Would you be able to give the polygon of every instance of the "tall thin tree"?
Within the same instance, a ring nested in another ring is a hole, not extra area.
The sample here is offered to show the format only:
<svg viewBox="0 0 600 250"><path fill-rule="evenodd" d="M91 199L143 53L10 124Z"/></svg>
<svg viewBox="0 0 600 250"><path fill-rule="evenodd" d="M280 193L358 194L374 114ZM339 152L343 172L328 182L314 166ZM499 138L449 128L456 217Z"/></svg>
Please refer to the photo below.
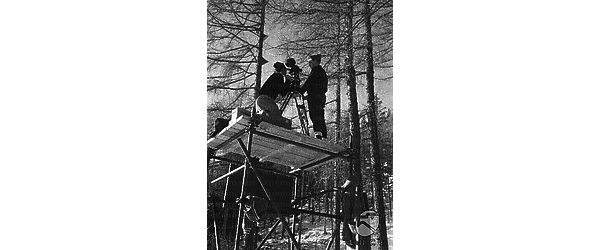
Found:
<svg viewBox="0 0 600 250"><path fill-rule="evenodd" d="M360 149L361 147L360 120L358 110L359 109L358 105L356 83L356 73L354 65L354 48L353 39L355 26L353 21L355 4L354 6L354 0L347 0L346 25L346 30L347 34L346 39L346 57L345 64L347 77L346 81L348 98L348 110L350 114L350 132L351 144L350 167L351 171L350 174L356 177L357 184L356 189L358 206L354 207L360 210L355 212L362 212L364 205L362 182L361 155ZM365 250L370 249L369 237L363 237L357 234L357 250Z"/></svg>
<svg viewBox="0 0 600 250"><path fill-rule="evenodd" d="M388 244L385 209L383 197L383 183L382 178L383 174L380 159L379 138L377 118L378 114L377 109L377 104L375 100L374 87L374 73L373 52L373 48L371 24L371 11L370 0L365 0L364 7L364 13L366 34L367 68L366 74L367 82L366 88L367 92L367 100L368 106L367 115L369 124L370 140L370 158L371 164L374 170L375 204L375 208L380 222L378 228L379 234L378 241L379 249L384 250L388 250Z"/></svg>

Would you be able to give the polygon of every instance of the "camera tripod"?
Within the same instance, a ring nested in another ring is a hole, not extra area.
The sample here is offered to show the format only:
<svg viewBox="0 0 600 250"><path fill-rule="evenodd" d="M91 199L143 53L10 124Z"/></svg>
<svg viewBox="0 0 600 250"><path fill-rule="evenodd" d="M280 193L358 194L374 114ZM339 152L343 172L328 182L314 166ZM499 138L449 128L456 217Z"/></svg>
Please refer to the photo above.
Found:
<svg viewBox="0 0 600 250"><path fill-rule="evenodd" d="M280 110L281 110L282 114L292 98L294 100L300 122L302 133L303 133L310 136L308 120L306 107L304 98L302 94L296 91L290 91L285 97L283 101L283 103Z"/></svg>

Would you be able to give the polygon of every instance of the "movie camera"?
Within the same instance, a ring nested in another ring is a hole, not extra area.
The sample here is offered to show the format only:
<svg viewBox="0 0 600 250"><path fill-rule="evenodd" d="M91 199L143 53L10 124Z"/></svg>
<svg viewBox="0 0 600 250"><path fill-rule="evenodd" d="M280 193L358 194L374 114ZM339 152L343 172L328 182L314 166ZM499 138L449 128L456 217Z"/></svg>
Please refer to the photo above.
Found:
<svg viewBox="0 0 600 250"><path fill-rule="evenodd" d="M289 69L289 73L292 78L292 86L299 86L300 84L300 72L303 70L297 66L294 58L288 58L285 63L285 64Z"/></svg>

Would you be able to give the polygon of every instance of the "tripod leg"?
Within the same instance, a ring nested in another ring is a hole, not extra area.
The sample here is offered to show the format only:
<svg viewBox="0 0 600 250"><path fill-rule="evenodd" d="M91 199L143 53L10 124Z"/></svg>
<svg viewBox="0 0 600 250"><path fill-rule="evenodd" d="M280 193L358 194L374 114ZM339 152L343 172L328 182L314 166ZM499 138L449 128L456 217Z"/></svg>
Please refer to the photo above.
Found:
<svg viewBox="0 0 600 250"><path fill-rule="evenodd" d="M310 135L310 133L308 127L308 121L306 115L306 107L305 109L304 99L301 97L295 97L295 101L297 109L298 114L298 118L299 118L303 134ZM298 104L298 98L300 98L300 100L301 104Z"/></svg>
<svg viewBox="0 0 600 250"><path fill-rule="evenodd" d="M305 125L303 121L303 116L302 118L303 114L301 112L300 108L298 104L297 98L295 98L295 101L297 109L298 114L298 118L300 122L302 133L305 133Z"/></svg>

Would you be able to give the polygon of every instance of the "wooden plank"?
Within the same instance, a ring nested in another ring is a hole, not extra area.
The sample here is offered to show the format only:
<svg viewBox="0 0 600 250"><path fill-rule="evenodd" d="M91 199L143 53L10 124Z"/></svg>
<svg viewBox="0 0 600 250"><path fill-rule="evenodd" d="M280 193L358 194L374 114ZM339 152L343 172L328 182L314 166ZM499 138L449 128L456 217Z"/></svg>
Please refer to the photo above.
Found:
<svg viewBox="0 0 600 250"><path fill-rule="evenodd" d="M270 145L266 143L264 143L258 140L256 135L253 135L253 144L251 147L253 152L256 147L266 148L265 150L273 149L272 148L276 145ZM247 146L245 147L249 147L248 142L248 135L246 134L245 136L241 138L243 143ZM237 142L234 144L237 145L239 146Z"/></svg>
<svg viewBox="0 0 600 250"><path fill-rule="evenodd" d="M312 158L324 156L329 155L327 154L306 148L294 145L294 149L293 153L297 155L302 155L307 157L308 158Z"/></svg>
<svg viewBox="0 0 600 250"><path fill-rule="evenodd" d="M302 162L303 161L292 158L287 158L283 159L279 158L275 159L276 158L273 158L267 161L282 165L287 166L294 167L292 166L299 165L298 162Z"/></svg>
<svg viewBox="0 0 600 250"><path fill-rule="evenodd" d="M292 156L278 155L273 157L267 158L263 158L263 161L266 161L275 163L287 166L295 166L292 164L304 162L307 160L303 158L296 158Z"/></svg>
<svg viewBox="0 0 600 250"><path fill-rule="evenodd" d="M325 141L316 139L304 134L299 133L295 131L282 128L275 125L263 122L258 125L257 130L265 132L277 137L283 138L300 142L304 144L308 145L322 149L338 153L346 149L345 147ZM240 116L226 128L218 135L216 137L223 135L232 135L228 131L233 130L238 131L238 129L244 129L248 127L250 123L250 117L242 113L242 115L238 114Z"/></svg>
<svg viewBox="0 0 600 250"><path fill-rule="evenodd" d="M285 143L268 138L258 135L255 134L254 140L262 144L266 144L271 145L272 148L277 149L285 145Z"/></svg>
<svg viewBox="0 0 600 250"><path fill-rule="evenodd" d="M271 118L267 117L263 117L263 122L270 123L275 125L284 127L286 129L291 129L292 121L289 119L282 117L273 117ZM251 117L251 112L247 110L239 108L237 108L232 111L232 113L231 117L238 118L242 116L249 118Z"/></svg>
<svg viewBox="0 0 600 250"><path fill-rule="evenodd" d="M225 132L221 133L215 137L221 139L221 135L225 136L228 138L232 137L237 132L241 130L246 128L250 123L250 118L247 116L239 117L235 123L231 123L227 129L228 131L232 131L235 133ZM261 144L265 147L269 147L274 149L285 146L285 143L272 141L270 142L262 142L258 136L254 134L253 139L253 144ZM230 151L234 148L231 147L238 147L236 142L230 142L235 145L219 145L222 149L226 151ZM242 139L245 144L248 144L247 133Z"/></svg>
<svg viewBox="0 0 600 250"><path fill-rule="evenodd" d="M266 123L262 123L258 125L257 130L265 129L262 131L267 132L271 131L271 134L282 138L289 139L296 139L300 138L305 144L324 149L337 150L341 151L346 148L338 145L314 138L310 136L303 134L293 130L289 130L272 124Z"/></svg>
<svg viewBox="0 0 600 250"><path fill-rule="evenodd" d="M296 162L292 161L288 162L288 164L293 164L293 168L295 169L301 166L303 166L311 162L314 162L310 160L305 160L307 161L300 161ZM324 157L326 156L322 157L316 159L314 160L319 160L323 158L326 158Z"/></svg>
<svg viewBox="0 0 600 250"><path fill-rule="evenodd" d="M293 131L289 130L282 129L276 126L267 123L263 124L262 123L258 125L257 130L267 133L274 136L298 142L303 144L312 146L318 148L338 153L344 151L346 148L342 146L325 141L310 137L310 136Z"/></svg>
<svg viewBox="0 0 600 250"><path fill-rule="evenodd" d="M315 155L309 157L305 156L298 156L292 153L295 151L290 151L290 146L286 147L287 144L279 142L280 145L265 144L259 140L260 136L255 136L253 143L251 155L254 157L258 157L262 161L268 161L287 166L293 167L297 164L300 164L311 161ZM230 149L240 154L244 153L238 147L234 148ZM242 140L246 146L247 144L247 138L243 138Z"/></svg>
<svg viewBox="0 0 600 250"><path fill-rule="evenodd" d="M298 154L301 152L297 150L293 150L293 146L291 145L287 145L276 149L271 149L271 151L264 154L259 157L262 159L266 157L266 158L270 158L276 156L283 155L284 159L286 157L298 158L303 159L311 159L315 157L315 155Z"/></svg>
<svg viewBox="0 0 600 250"><path fill-rule="evenodd" d="M259 159L263 156L269 154L275 150L274 148L267 146L268 144L264 145L259 142L255 140L253 140L253 144L251 150L251 156L254 157L258 157ZM243 151L241 150L237 141L234 141L221 148L221 151L226 152L232 152L238 154L243 155ZM248 142L247 136L246 135L242 140L246 146L247 148L248 146L247 140Z"/></svg>
<svg viewBox="0 0 600 250"><path fill-rule="evenodd" d="M274 150L268 154L267 154L260 158L264 160L276 159L280 157L281 156L286 156L286 155L291 158L299 158L304 160L304 161L308 159L312 159L312 156L311 158L304 156L296 154L294 153L298 151L294 151L290 150L294 146L288 144L278 149Z"/></svg>
<svg viewBox="0 0 600 250"><path fill-rule="evenodd" d="M237 154L244 155L243 151L240 148L237 142L238 141L233 141L222 148L223 151L228 152L232 152Z"/></svg>
<svg viewBox="0 0 600 250"><path fill-rule="evenodd" d="M289 167L294 168L298 166L304 165L310 162L310 159L299 157L289 154L283 153L285 154L279 154L274 156L267 159L264 157L258 157L262 161L266 161ZM252 151L253 151L252 156L257 157L266 155L270 152L265 151L261 148L253 148ZM242 155L244 153L238 147L234 150L229 152L231 152Z"/></svg>
<svg viewBox="0 0 600 250"><path fill-rule="evenodd" d="M280 142L276 143L270 143L267 141L263 141L264 137L256 136L253 144L258 145L265 148L269 148L270 152L260 158L268 157L272 157L279 154L287 154L296 158L313 159L317 156L322 155L318 152L316 155L314 151L308 151L295 145Z"/></svg>
<svg viewBox="0 0 600 250"><path fill-rule="evenodd" d="M324 154L317 157L309 158L304 157L295 155L288 152L279 153L274 154L269 151L264 150L264 148L256 147L258 148L253 148L252 156L257 157L262 161L267 161L287 166L291 167L295 167L302 166L320 159L327 157L328 156ZM232 151L228 151L238 154L244 154L239 147Z"/></svg>
<svg viewBox="0 0 600 250"><path fill-rule="evenodd" d="M258 143L255 137L253 144L251 153L253 157L257 157L264 161L268 161L287 166L294 167L302 166L320 159L327 157L329 155L289 144L284 144L278 149L271 146L267 146L259 142ZM244 154L237 144L233 142L221 148L222 151L227 152L232 152L238 154ZM242 140L246 146L247 144L247 137Z"/></svg>
<svg viewBox="0 0 600 250"><path fill-rule="evenodd" d="M254 139L256 143L260 143L262 145L270 145L266 147L268 147L272 148L274 150L279 150L285 147L288 151L306 158L310 158L314 156L314 151L309 152L298 146L290 144L277 140L271 138L267 138L262 136L257 135L255 139Z"/></svg>
<svg viewBox="0 0 600 250"><path fill-rule="evenodd" d="M225 146L223 143L228 140L235 136L241 131L245 130L247 127L246 123L243 118L244 117L240 117L235 123L231 123L228 127L224 128L221 132L214 137L208 140L207 145L208 143L208 147L213 148L219 149ZM249 121L247 121L248 123L249 125Z"/></svg>
<svg viewBox="0 0 600 250"><path fill-rule="evenodd" d="M260 131L276 138L266 137L256 134L253 137L253 142L251 156L259 158L262 161L267 161L295 168L323 159L330 155L317 150L308 148L292 144L286 141L275 139L280 138L287 140L296 142L333 153L338 153L347 149L345 147L313 138L295 131L282 128L265 122L261 122L256 129ZM250 117L244 114L239 115L236 120L232 120L228 126L216 136L208 140L209 147L218 149L224 153L230 152L242 155L244 155L236 140L239 136L247 147L248 145L248 134L243 132L250 126Z"/></svg>
<svg viewBox="0 0 600 250"><path fill-rule="evenodd" d="M287 163L281 165L289 165L290 162L305 162L311 160L314 156L309 157L301 155L299 156L292 153L295 151L290 151L289 148L288 144L277 145L261 143L256 137L253 140L252 152L251 153L253 157L257 157L263 161L270 161L276 163ZM244 143L247 144L247 139L243 139Z"/></svg>
<svg viewBox="0 0 600 250"><path fill-rule="evenodd" d="M208 140L208 147L214 148L218 148L223 146L222 144L228 139L236 135L241 129L240 129L236 127L233 127L228 130L223 132L216 136Z"/></svg>
<svg viewBox="0 0 600 250"><path fill-rule="evenodd" d="M212 145L218 145L224 142L225 141L221 139L223 138L218 138L212 137L214 138L209 138L209 140L207 142L208 147L211 148L215 148L210 146Z"/></svg>

